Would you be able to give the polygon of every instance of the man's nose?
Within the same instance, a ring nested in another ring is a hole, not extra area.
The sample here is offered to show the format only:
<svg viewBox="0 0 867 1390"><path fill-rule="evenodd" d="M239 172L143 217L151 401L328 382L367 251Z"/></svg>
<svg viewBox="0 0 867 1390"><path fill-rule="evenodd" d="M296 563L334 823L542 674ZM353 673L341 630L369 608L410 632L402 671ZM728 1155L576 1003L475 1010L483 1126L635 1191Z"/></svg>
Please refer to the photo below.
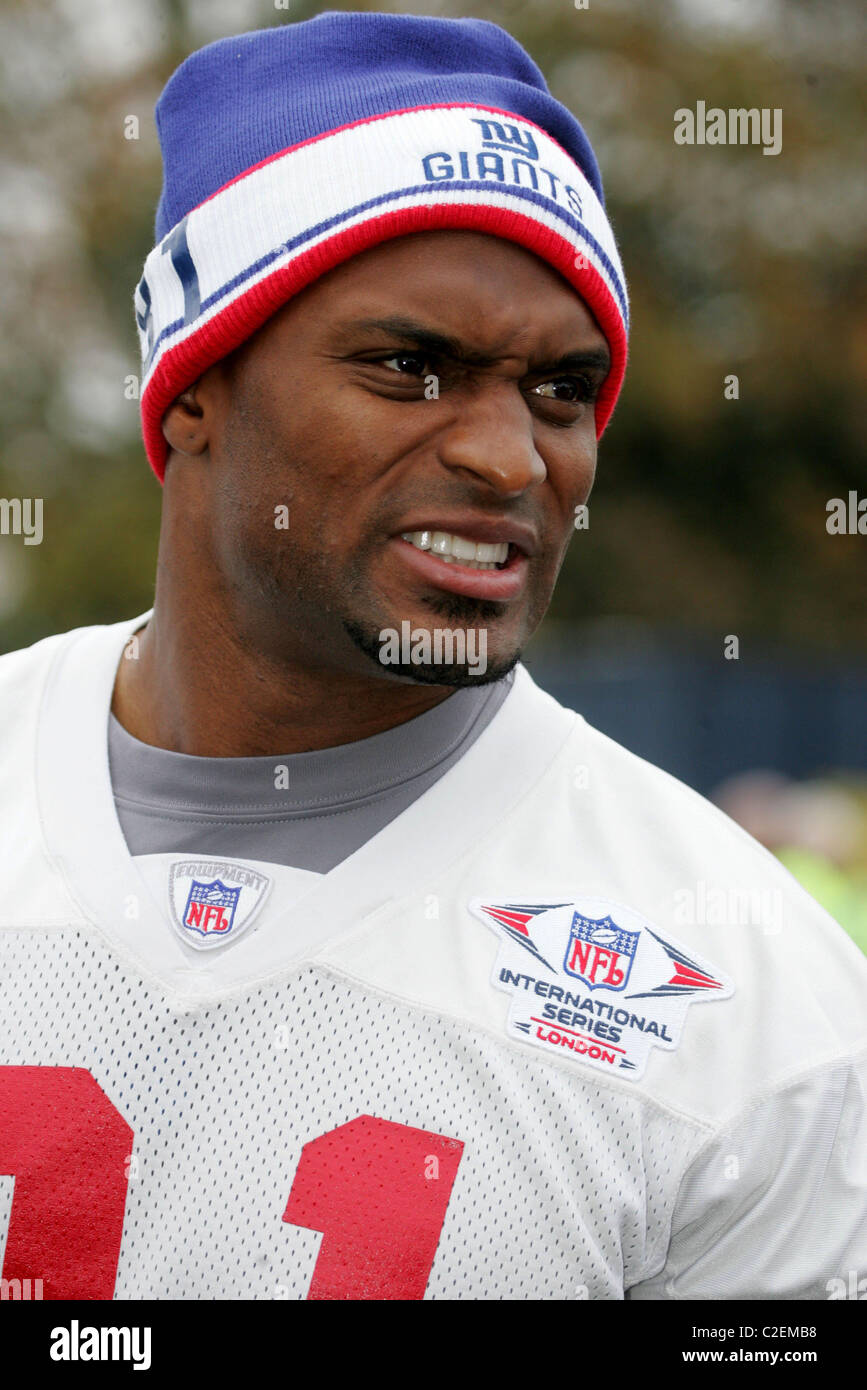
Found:
<svg viewBox="0 0 867 1390"><path fill-rule="evenodd" d="M503 497L517 497L533 484L543 482L547 475L546 467L535 446L532 416L515 382L500 381L486 384L465 395L456 408L455 418L440 436L438 451L441 462L448 468L467 470L483 480Z"/></svg>

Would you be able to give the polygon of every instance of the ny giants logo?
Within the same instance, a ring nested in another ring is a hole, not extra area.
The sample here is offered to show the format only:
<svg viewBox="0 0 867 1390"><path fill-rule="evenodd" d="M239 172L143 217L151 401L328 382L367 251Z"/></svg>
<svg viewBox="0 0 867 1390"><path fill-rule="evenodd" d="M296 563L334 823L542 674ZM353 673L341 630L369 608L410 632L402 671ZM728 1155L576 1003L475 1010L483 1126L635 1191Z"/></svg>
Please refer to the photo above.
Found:
<svg viewBox="0 0 867 1390"><path fill-rule="evenodd" d="M479 127L481 150L437 150L422 156L422 163L425 179L430 182L456 179L466 181L492 181L505 184L511 183L538 192L558 203L565 203L576 218L583 220L582 194L570 184L564 184L562 176L543 166L538 146L531 131L509 122L487 118L470 117L470 122Z"/></svg>

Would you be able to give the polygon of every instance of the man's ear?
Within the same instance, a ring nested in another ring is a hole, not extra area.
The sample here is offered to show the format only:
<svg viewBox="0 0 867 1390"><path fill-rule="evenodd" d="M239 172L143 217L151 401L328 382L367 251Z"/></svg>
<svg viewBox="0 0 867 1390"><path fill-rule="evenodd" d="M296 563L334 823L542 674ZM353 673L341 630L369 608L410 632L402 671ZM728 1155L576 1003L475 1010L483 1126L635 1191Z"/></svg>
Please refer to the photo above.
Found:
<svg viewBox="0 0 867 1390"><path fill-rule="evenodd" d="M204 418L204 412L197 400L196 394L199 383L197 382L179 395L166 412L162 421L162 432L171 449L183 455L199 456L208 448L208 436Z"/></svg>

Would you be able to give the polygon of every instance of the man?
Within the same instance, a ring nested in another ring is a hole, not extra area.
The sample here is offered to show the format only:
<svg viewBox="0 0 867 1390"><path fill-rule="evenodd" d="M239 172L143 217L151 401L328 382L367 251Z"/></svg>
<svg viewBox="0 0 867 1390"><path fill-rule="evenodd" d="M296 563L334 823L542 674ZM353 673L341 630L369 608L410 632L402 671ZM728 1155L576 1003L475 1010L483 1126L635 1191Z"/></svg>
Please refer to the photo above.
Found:
<svg viewBox="0 0 867 1390"><path fill-rule="evenodd" d="M147 456L164 485L164 516L153 614L48 640L0 664L5 802L0 989L0 1172L15 1175L3 1277L42 1279L46 1298L826 1299L867 1264L864 1005L867 965L842 931L764 850L703 799L610 741L536 688L518 659L546 609L624 372L627 294L587 136L516 42L488 22L329 12L311 21L221 41L192 56L171 79L156 110L166 169L156 240L135 298L145 363L142 411Z"/></svg>

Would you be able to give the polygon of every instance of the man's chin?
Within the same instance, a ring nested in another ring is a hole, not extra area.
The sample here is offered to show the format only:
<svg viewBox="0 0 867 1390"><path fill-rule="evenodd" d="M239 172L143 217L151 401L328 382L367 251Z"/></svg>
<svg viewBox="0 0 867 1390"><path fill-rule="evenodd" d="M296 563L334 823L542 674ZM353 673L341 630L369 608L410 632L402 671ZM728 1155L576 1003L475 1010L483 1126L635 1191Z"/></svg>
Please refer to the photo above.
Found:
<svg viewBox="0 0 867 1390"><path fill-rule="evenodd" d="M400 664L383 668L391 675L418 684L435 685L454 689L493 684L502 679L514 668L520 658L517 654L509 660L493 665L486 665L483 672L466 664L459 663L448 665Z"/></svg>
<svg viewBox="0 0 867 1390"><path fill-rule="evenodd" d="M518 663L521 653L519 649L489 651L486 628L444 629L423 625L414 626L406 620L394 628L372 629L345 618L344 628L356 647L376 665L380 674L419 684L434 685L455 689L494 683L504 678Z"/></svg>

